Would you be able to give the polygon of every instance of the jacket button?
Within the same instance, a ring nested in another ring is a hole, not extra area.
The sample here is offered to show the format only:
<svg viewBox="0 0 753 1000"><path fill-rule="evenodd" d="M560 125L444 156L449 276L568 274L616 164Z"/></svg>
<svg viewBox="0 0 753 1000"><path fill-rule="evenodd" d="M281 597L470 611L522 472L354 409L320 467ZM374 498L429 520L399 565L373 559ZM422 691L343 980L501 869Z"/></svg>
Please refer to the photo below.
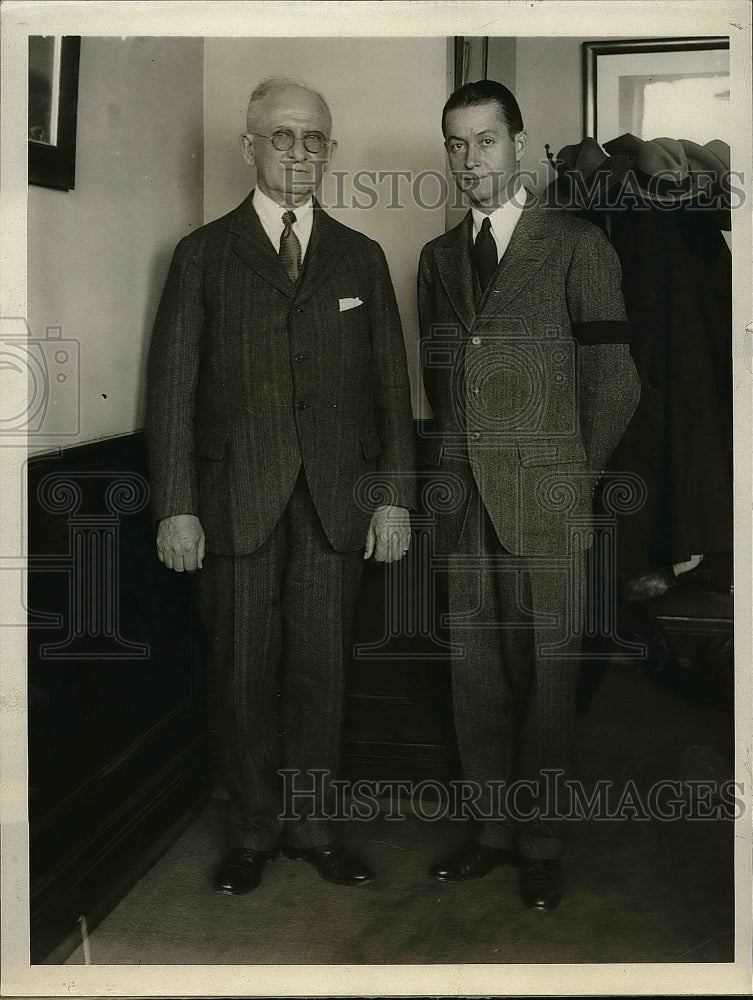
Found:
<svg viewBox="0 0 753 1000"><path fill-rule="evenodd" d="M299 353L294 356L294 360L299 363L303 362L307 357L307 355L303 353Z"/></svg>
<svg viewBox="0 0 753 1000"><path fill-rule="evenodd" d="M480 432L471 432L469 436L470 440L474 441L478 440L480 436Z"/></svg>
<svg viewBox="0 0 753 1000"><path fill-rule="evenodd" d="M471 338L471 341L472 345L477 346L481 345L481 337L476 335Z"/></svg>
<svg viewBox="0 0 753 1000"><path fill-rule="evenodd" d="M305 410L307 409L309 405L307 402L303 401L299 401L296 405L299 410Z"/></svg>

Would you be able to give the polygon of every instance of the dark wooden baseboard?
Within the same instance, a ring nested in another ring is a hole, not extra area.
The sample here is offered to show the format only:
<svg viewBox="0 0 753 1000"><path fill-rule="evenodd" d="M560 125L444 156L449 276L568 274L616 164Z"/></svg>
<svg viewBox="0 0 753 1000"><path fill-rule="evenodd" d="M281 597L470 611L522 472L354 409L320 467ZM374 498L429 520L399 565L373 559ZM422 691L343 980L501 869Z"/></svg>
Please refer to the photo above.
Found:
<svg viewBox="0 0 753 1000"><path fill-rule="evenodd" d="M206 660L204 639L195 617L192 580L164 570L154 553L154 531L150 519L143 435L135 434L31 459L28 467L29 581L28 585L29 779L31 925L31 962L41 963L65 941L75 939L82 915L91 930L144 868L145 860L170 844L170 839L210 792L210 769L206 720Z"/></svg>
<svg viewBox="0 0 753 1000"><path fill-rule="evenodd" d="M103 853L86 853L84 861L72 871L63 872L54 895L46 895L35 905L31 931L32 949L31 964L63 964L82 942L82 930L79 918L85 915L87 932L91 934L101 922L174 843L199 814L208 798L207 786L203 781L199 789L184 775L177 777L157 794L143 803L143 808L115 835L106 840Z"/></svg>

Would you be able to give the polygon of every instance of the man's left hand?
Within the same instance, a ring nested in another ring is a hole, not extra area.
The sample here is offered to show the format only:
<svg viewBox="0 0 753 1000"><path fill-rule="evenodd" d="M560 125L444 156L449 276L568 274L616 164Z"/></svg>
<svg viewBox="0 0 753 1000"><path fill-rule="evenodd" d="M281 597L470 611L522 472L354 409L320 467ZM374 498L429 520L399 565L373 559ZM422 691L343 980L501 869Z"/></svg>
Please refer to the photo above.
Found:
<svg viewBox="0 0 753 1000"><path fill-rule="evenodd" d="M374 512L367 534L364 555L364 560L373 557L376 561L391 562L401 559L408 550L411 535L409 513L406 508L395 506L381 506Z"/></svg>

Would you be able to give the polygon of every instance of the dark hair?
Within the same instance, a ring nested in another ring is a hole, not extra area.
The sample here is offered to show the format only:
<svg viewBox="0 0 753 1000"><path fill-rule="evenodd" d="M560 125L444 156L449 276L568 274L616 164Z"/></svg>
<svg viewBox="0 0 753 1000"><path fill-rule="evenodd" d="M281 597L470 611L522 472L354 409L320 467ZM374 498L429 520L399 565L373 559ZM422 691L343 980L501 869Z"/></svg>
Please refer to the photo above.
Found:
<svg viewBox="0 0 753 1000"><path fill-rule="evenodd" d="M453 92L445 104L442 115L442 130L445 135L445 123L447 114L455 109L473 106L484 103L496 103L499 107L511 138L523 130L524 126L519 106L512 92L503 85L493 80L483 80L468 83Z"/></svg>

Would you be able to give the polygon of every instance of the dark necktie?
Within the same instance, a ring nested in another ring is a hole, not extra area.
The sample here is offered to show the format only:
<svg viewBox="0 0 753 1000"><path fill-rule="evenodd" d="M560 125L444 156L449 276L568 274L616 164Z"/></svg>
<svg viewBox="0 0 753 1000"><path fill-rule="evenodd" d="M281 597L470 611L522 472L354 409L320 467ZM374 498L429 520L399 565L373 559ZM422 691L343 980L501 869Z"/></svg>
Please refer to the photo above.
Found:
<svg viewBox="0 0 753 1000"><path fill-rule="evenodd" d="M483 221L481 228L476 238L473 249L473 258L482 292L485 290L498 265L496 242L492 233L490 220L487 215Z"/></svg>
<svg viewBox="0 0 753 1000"><path fill-rule="evenodd" d="M296 214L291 211L285 211L282 217L284 227L280 241L279 257L287 273L293 282L297 281L300 272L302 257L301 245L291 226L296 222Z"/></svg>

